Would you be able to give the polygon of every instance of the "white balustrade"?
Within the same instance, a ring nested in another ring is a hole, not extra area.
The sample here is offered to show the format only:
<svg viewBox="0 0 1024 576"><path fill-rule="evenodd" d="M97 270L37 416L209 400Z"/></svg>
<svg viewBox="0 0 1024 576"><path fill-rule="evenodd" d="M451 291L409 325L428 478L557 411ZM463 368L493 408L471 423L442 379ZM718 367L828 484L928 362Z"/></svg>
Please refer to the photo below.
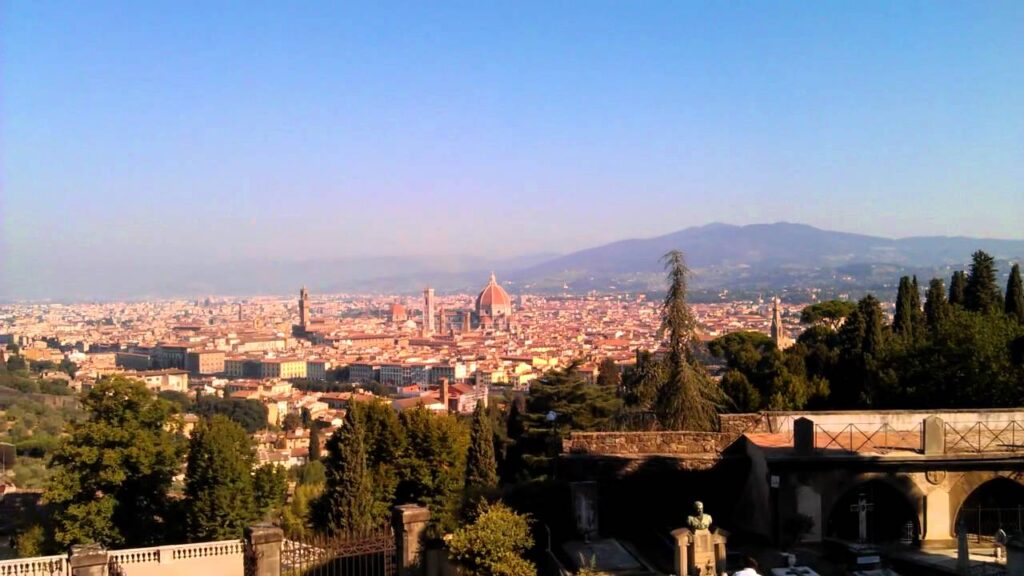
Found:
<svg viewBox="0 0 1024 576"><path fill-rule="evenodd" d="M54 576L67 574L67 557L63 555L50 556L8 560L0 561L0 576Z"/></svg>

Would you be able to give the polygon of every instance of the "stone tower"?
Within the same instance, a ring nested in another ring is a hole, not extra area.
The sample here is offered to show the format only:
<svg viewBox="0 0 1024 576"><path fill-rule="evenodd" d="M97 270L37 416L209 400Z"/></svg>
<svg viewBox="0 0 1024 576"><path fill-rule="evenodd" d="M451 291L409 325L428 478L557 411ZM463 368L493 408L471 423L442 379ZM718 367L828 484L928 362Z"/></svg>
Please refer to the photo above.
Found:
<svg viewBox="0 0 1024 576"><path fill-rule="evenodd" d="M307 289L303 286L300 291L299 298L299 326L304 330L306 329L308 321L308 294Z"/></svg>
<svg viewBox="0 0 1024 576"><path fill-rule="evenodd" d="M433 288L427 287L424 291L423 329L424 334L429 335L434 334L435 330L435 294Z"/></svg>

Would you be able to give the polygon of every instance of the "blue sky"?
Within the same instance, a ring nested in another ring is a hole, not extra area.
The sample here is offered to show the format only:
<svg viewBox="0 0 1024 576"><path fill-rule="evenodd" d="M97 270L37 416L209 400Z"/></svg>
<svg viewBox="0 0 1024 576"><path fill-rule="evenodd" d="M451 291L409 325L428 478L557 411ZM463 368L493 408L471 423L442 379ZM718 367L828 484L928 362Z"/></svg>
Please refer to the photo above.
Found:
<svg viewBox="0 0 1024 576"><path fill-rule="evenodd" d="M177 2L3 2L0 14L0 256L6 274L32 273L37 268L125 259L297 258L392 254L517 254L578 249L626 237L651 236L715 221L746 223L789 220L835 229L892 236L939 234L1024 238L1024 2L563 2L367 3Z"/></svg>

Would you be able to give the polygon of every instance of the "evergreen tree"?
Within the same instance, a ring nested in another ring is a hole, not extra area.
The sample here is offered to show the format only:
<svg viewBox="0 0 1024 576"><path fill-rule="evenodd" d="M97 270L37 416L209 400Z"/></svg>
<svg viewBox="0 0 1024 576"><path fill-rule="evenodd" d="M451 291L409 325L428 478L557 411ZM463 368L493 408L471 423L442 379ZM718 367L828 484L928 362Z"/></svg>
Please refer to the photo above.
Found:
<svg viewBox="0 0 1024 576"><path fill-rule="evenodd" d="M197 425L190 438L185 487L185 522L188 539L192 542L240 538L245 527L255 521L258 517L253 488L253 471L255 455L250 439L243 428L223 415L215 415L208 421L202 421Z"/></svg>
<svg viewBox="0 0 1024 576"><path fill-rule="evenodd" d="M844 324L839 333L839 363L835 374L839 380L838 385L831 388L837 407L847 409L858 407L871 407L878 395L881 378L879 363L885 342L884 318L879 300L869 294L858 302L857 308Z"/></svg>
<svg viewBox="0 0 1024 576"><path fill-rule="evenodd" d="M910 303L912 322L915 337L922 336L922 331L925 325L925 319L922 307L920 287L916 275L913 275L910 288Z"/></svg>
<svg viewBox="0 0 1024 576"><path fill-rule="evenodd" d="M388 402L377 400L369 402L354 403L349 409L358 411L363 426L367 457L367 461L370 471L373 488L375 517L385 520L389 517L391 507L394 503L399 480L397 463L404 453L406 440L398 415Z"/></svg>
<svg viewBox="0 0 1024 576"><path fill-rule="evenodd" d="M987 313L1003 310L1003 304L1002 295L997 285L996 278L996 271L993 258L985 252L978 250L972 256L972 262L966 283L965 296L965 307L969 310L977 312Z"/></svg>
<svg viewBox="0 0 1024 576"><path fill-rule="evenodd" d="M374 502L370 474L368 469L363 427L356 410L349 409L343 424L327 441L328 456L325 463L326 481L324 491L314 505L312 512L313 524L317 530L331 534L338 533L364 533L378 526L381 520L374 517Z"/></svg>
<svg viewBox="0 0 1024 576"><path fill-rule="evenodd" d="M966 303L966 275L964 271L955 271L952 276L948 301L951 306L965 307Z"/></svg>
<svg viewBox="0 0 1024 576"><path fill-rule="evenodd" d="M170 424L174 406L165 401L155 398L142 382L121 376L108 376L100 379L81 400L87 418L70 426L69 434L54 453L50 462L52 472L45 498L53 506L56 542L63 546L80 543L97 542L109 547L140 546L163 543L167 531L170 506L168 495L173 477L178 473L185 446L182 438L173 432Z"/></svg>
<svg viewBox="0 0 1024 576"><path fill-rule="evenodd" d="M405 451L398 468L400 479L396 498L402 502L414 502L427 507L431 510L431 531L437 535L449 532L459 524L465 478L465 470L469 436L466 426L456 417L446 414L434 414L421 406L401 412L400 420L407 443Z"/></svg>
<svg viewBox="0 0 1024 576"><path fill-rule="evenodd" d="M656 359L651 352L644 350L638 350L636 354L636 364L628 370L622 380L623 399L626 406L636 411L645 412L652 410L660 386L666 379L665 363Z"/></svg>
<svg viewBox="0 0 1024 576"><path fill-rule="evenodd" d="M320 460L322 456L321 451L320 431L318 422L314 421L310 421L309 426L308 459L310 461Z"/></svg>
<svg viewBox="0 0 1024 576"><path fill-rule="evenodd" d="M911 299L912 299L911 293L912 289L910 279L907 275L900 278L893 321L893 329L895 333L907 339L913 339L913 315Z"/></svg>
<svg viewBox="0 0 1024 576"><path fill-rule="evenodd" d="M618 391L621 383L620 372L618 367L614 359L608 357L601 361L598 370L598 376L596 382L597 385Z"/></svg>
<svg viewBox="0 0 1024 576"><path fill-rule="evenodd" d="M614 390L594 385L588 385L578 373L579 363L578 359L565 368L550 370L531 384L530 393L526 400L526 408L529 422L536 427L551 427L570 430L591 431L605 429L619 410L621 403ZM553 412L553 421L547 418Z"/></svg>
<svg viewBox="0 0 1024 576"><path fill-rule="evenodd" d="M256 469L253 480L254 501L258 517L276 516L283 506L287 495L287 471L281 466L274 464L266 464Z"/></svg>
<svg viewBox="0 0 1024 576"><path fill-rule="evenodd" d="M1011 269L1010 275L1007 284L1005 302L1005 310L1006 314L1015 319L1020 323L1024 324L1024 286L1022 286L1022 281L1019 264L1014 264Z"/></svg>
<svg viewBox="0 0 1024 576"><path fill-rule="evenodd" d="M695 340L696 321L686 302L687 278L689 271L685 264L682 252L673 249L663 257L669 285L662 308L662 332L668 334L668 378L658 391L655 406L655 411L663 428L671 430L700 430L709 431L718 429L717 411L724 401L720 388L708 375L701 364L693 358L691 345Z"/></svg>
<svg viewBox="0 0 1024 576"><path fill-rule="evenodd" d="M494 450L494 436L491 426L491 422L486 408L482 402L478 402L474 410L470 432L470 441L467 456L465 487L470 500L474 500L476 496L490 491L497 487L498 480L497 467Z"/></svg>
<svg viewBox="0 0 1024 576"><path fill-rule="evenodd" d="M929 329L934 332L940 324L948 315L949 305L946 299L945 292L945 288L942 280L938 278L933 278L930 282L925 302L924 309L926 319L926 323Z"/></svg>

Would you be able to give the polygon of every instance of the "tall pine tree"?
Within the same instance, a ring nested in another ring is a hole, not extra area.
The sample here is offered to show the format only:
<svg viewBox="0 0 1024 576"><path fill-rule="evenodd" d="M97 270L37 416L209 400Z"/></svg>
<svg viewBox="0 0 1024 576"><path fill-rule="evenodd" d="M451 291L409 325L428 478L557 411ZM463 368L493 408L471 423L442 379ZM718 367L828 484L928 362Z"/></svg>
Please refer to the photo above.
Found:
<svg viewBox="0 0 1024 576"><path fill-rule="evenodd" d="M663 257L669 285L662 308L662 332L668 334L668 379L660 386L655 403L655 412L662 427L669 430L685 430L712 431L718 428L718 410L724 403L725 399L718 384L710 378L702 365L693 358L691 346L696 337L696 321L686 301L688 271L682 252L673 249Z"/></svg>
<svg viewBox="0 0 1024 576"><path fill-rule="evenodd" d="M913 275L910 288L912 322L914 327L915 338L920 336L925 324L925 319L922 307L920 287L916 275Z"/></svg>
<svg viewBox="0 0 1024 576"><path fill-rule="evenodd" d="M951 306L965 307L966 303L966 275L964 271L954 271L951 280L948 302Z"/></svg>
<svg viewBox="0 0 1024 576"><path fill-rule="evenodd" d="M364 533L378 526L380 520L374 516L374 501L370 475L367 464L367 459L362 422L355 410L349 410L343 424L330 438L327 443L328 455L325 464L326 482L324 491L313 507L313 523L317 530L331 534L338 533Z"/></svg>
<svg viewBox="0 0 1024 576"><path fill-rule="evenodd" d="M1019 264L1013 264L1007 284L1005 299L1005 309L1006 314L1015 319L1020 323L1024 324L1024 286L1022 286L1022 281Z"/></svg>
<svg viewBox="0 0 1024 576"><path fill-rule="evenodd" d="M478 496L490 491L497 487L498 479L494 447L494 436L491 424L491 419L483 402L478 402L474 410L470 432L470 441L467 457L465 485L467 496L472 501Z"/></svg>
<svg viewBox="0 0 1024 576"><path fill-rule="evenodd" d="M924 308L926 324L930 330L934 332L949 313L949 305L946 299L945 292L945 288L942 280L938 278L933 278L930 282L925 301Z"/></svg>
<svg viewBox="0 0 1024 576"><path fill-rule="evenodd" d="M972 255L972 262L966 284L965 295L965 307L969 310L984 313L989 313L1003 310L1003 304L1002 295L996 282L996 271L993 257L984 252L979 250Z"/></svg>

